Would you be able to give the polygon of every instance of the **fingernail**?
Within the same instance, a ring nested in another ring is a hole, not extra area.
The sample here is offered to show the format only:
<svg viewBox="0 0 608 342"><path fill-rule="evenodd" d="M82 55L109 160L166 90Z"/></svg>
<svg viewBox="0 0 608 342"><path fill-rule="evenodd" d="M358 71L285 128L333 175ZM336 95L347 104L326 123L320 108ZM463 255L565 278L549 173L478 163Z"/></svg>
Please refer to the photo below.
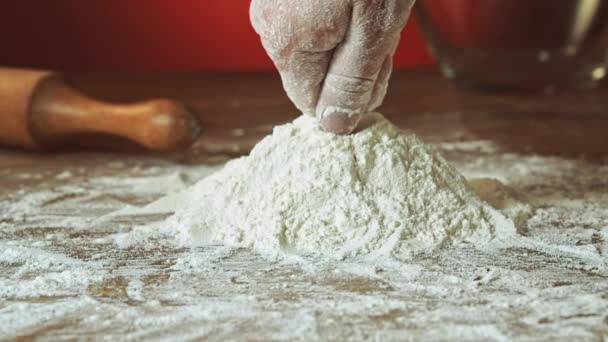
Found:
<svg viewBox="0 0 608 342"><path fill-rule="evenodd" d="M347 135L353 133L357 127L361 119L361 114L357 113L349 113L338 111L332 111L326 115L322 115L320 119L320 127L323 131L341 135Z"/></svg>

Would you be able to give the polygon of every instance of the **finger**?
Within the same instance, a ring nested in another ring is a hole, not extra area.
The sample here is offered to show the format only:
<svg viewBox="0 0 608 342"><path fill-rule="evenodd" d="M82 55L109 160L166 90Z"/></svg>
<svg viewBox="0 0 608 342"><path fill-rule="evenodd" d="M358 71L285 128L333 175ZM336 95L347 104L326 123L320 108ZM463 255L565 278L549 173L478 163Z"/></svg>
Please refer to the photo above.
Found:
<svg viewBox="0 0 608 342"><path fill-rule="evenodd" d="M387 93L389 82L393 69L393 59L392 55L385 59L378 77L371 97L371 101L368 108L368 111L372 112L382 105L383 102Z"/></svg>
<svg viewBox="0 0 608 342"><path fill-rule="evenodd" d="M315 109L317 104L323 81L327 72L331 57L331 53L321 52L316 53L302 52L294 52L289 55L280 57L275 59L275 64L281 76L283 86L288 96L294 104L302 113L313 116L315 115Z"/></svg>
<svg viewBox="0 0 608 342"><path fill-rule="evenodd" d="M373 105L381 100L372 101L376 89L376 95L380 96L386 89L376 88L378 80L388 79L391 70L387 64L385 72L381 74L387 59L391 58L399 41L401 32L407 20L413 1L409 0L369 0L367 1L355 1L352 10L352 17L348 32L344 41L335 51L329 66L328 72L322 88L316 110L322 129L340 134L349 134L355 129L362 115L368 112Z"/></svg>
<svg viewBox="0 0 608 342"><path fill-rule="evenodd" d="M344 1L328 2L321 0L298 1L290 0L253 0L251 7L251 19L254 27L262 39L263 45L280 73L285 91L296 107L304 113L314 116L323 81L327 73L333 50L343 38L346 32L350 12Z"/></svg>
<svg viewBox="0 0 608 342"><path fill-rule="evenodd" d="M392 56L388 56L385 60L382 66L372 92L371 101L368 110L371 112L380 107L384 100L388 89L388 85L393 68L393 60ZM361 117L362 116L354 116L337 112L322 119L320 123L323 130L338 134L350 134L355 130Z"/></svg>

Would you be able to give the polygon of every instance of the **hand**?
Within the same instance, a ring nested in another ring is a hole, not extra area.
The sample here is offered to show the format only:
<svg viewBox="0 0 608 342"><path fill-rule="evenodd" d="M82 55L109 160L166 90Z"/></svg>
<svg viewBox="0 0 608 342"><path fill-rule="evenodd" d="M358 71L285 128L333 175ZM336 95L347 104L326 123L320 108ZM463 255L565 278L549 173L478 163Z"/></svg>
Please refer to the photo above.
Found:
<svg viewBox="0 0 608 342"><path fill-rule="evenodd" d="M253 0L251 6L251 19L255 29L261 37L264 46L280 72L285 90L292 101L303 113L318 116L322 130L340 134L349 134L354 131L362 116L380 106L385 96L392 68L392 59L400 39L400 35L415 0Z"/></svg>

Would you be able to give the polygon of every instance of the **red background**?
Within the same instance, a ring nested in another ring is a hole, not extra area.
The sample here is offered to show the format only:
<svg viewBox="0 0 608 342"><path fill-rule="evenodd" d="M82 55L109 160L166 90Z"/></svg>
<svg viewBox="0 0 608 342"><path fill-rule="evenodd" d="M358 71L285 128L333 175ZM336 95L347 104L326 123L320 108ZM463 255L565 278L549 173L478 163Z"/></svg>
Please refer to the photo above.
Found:
<svg viewBox="0 0 608 342"><path fill-rule="evenodd" d="M60 69L66 71L93 71L212 70L250 70L271 69L272 65L262 48L259 39L251 27L248 15L249 1L245 0L13 0L0 3L0 65ZM432 63L417 26L412 19L406 29L396 60L397 67L414 67Z"/></svg>

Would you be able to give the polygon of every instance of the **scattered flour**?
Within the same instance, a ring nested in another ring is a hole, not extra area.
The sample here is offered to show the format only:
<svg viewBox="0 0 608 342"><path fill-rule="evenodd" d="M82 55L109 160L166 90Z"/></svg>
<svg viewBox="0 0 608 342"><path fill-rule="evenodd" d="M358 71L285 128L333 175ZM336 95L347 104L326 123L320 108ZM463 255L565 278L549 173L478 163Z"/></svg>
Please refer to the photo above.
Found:
<svg viewBox="0 0 608 342"><path fill-rule="evenodd" d="M53 174L43 175L46 180L38 183L36 167L0 170L0 178L9 186L0 198L0 340L56 340L104 338L118 340L222 340L239 339L262 340L403 340L404 335L413 340L558 340L603 341L608 336L608 163L589 160L509 153L490 141L461 141L437 145L442 152L470 181L471 188L484 200L514 220L527 214L523 227L524 236L479 248L468 245L420 254L411 259L362 260L354 258L339 262L326 257L302 257L307 263L291 263L291 257L276 263L245 249L215 246L185 249L174 245L174 231L157 239L158 229L134 229L144 238L124 249L110 243L114 236L129 232L134 225L161 220L166 213L197 199L187 186L219 170L217 165L189 165L158 160L147 162L115 162L116 156L92 155L103 163L70 169L74 176L57 182ZM83 156L67 156L70 165L82 165ZM57 171L66 169L59 158L53 157ZM104 216L111 221L100 222L96 219L110 212L120 214ZM142 209L138 206L165 196ZM441 135L435 141L453 141Z"/></svg>
<svg viewBox="0 0 608 342"><path fill-rule="evenodd" d="M432 148L413 135L401 131L379 114L371 114L359 132L350 136L339 136L322 132L313 117L303 116L288 124L274 128L274 132L255 147L249 156L231 161L220 171L196 184L183 195L177 212L162 225L175 229L181 241L195 245L219 244L252 248L263 254L274 255L285 253L316 254L339 258L364 255L383 256L432 250L453 242L466 241L476 243L515 234L513 222L480 200L468 186L466 180Z"/></svg>
<svg viewBox="0 0 608 342"><path fill-rule="evenodd" d="M99 262L85 262L67 257L63 255L36 249L0 243L0 264L19 265L17 271L8 278L0 277L0 298L9 298L13 299L34 298L42 296L59 296L75 294L85 289L91 284L98 283L104 280L107 275Z"/></svg>

